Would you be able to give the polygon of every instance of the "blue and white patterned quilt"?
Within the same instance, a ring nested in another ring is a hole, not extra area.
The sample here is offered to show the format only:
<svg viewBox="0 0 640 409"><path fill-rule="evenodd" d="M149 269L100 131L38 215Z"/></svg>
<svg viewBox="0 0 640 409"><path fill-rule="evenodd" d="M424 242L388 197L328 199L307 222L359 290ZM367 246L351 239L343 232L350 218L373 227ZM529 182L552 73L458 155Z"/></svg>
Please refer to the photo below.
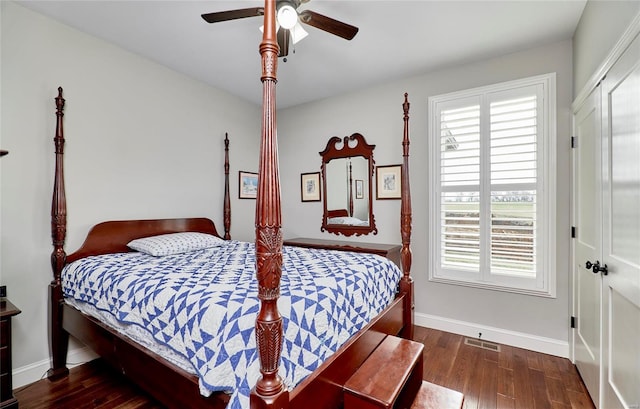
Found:
<svg viewBox="0 0 640 409"><path fill-rule="evenodd" d="M155 257L136 252L90 257L69 264L63 273L64 295L93 305L98 309L111 313L121 322L145 327L159 343L164 344L189 360L199 378L201 391L225 391L231 394L229 409L249 408L249 393L259 376L259 365L255 344L255 320L259 307L255 274L255 248L253 243L230 241L223 246L163 257ZM290 389L299 383L393 300L401 274L396 265L383 257L348 252L308 249L284 246L283 251L283 273L278 307L283 318L284 336L280 374Z"/></svg>

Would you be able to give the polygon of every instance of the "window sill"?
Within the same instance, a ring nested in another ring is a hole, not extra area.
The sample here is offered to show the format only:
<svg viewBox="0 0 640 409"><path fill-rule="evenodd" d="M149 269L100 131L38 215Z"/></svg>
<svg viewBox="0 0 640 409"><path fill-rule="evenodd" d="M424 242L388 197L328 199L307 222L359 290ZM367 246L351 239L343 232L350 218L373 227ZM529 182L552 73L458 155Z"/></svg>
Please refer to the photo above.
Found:
<svg viewBox="0 0 640 409"><path fill-rule="evenodd" d="M438 283L462 286L488 290L498 291L526 295L555 299L556 297L555 291L544 289L536 289L520 288L481 281L463 280L439 277L435 277L430 274L429 277L429 281Z"/></svg>

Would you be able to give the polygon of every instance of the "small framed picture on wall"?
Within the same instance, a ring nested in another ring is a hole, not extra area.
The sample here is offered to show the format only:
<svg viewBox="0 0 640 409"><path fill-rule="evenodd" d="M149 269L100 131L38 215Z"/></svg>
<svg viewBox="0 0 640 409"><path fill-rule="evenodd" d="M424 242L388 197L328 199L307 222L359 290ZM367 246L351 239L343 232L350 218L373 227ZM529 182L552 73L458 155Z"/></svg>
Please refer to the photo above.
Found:
<svg viewBox="0 0 640 409"><path fill-rule="evenodd" d="M358 199L362 199L364 198L363 185L363 180L356 179L355 182L355 198Z"/></svg>
<svg viewBox="0 0 640 409"><path fill-rule="evenodd" d="M320 176L320 172L313 173L301 173L301 202L309 202L320 201L321 199Z"/></svg>
<svg viewBox="0 0 640 409"><path fill-rule="evenodd" d="M401 165L390 165L388 166L377 166L376 171L376 199L401 199Z"/></svg>
<svg viewBox="0 0 640 409"><path fill-rule="evenodd" d="M258 173L249 172L243 171L239 171L239 199L256 199L257 195Z"/></svg>

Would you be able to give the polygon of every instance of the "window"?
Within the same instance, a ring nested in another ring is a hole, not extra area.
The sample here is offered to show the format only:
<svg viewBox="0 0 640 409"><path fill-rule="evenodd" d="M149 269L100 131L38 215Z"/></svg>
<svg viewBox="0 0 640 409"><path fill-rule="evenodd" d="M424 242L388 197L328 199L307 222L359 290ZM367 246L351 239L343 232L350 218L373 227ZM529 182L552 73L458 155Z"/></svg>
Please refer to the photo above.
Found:
<svg viewBox="0 0 640 409"><path fill-rule="evenodd" d="M545 296L555 297L555 127L555 73L429 98L430 121L429 136L430 175L429 182L429 211L430 217L429 280Z"/></svg>

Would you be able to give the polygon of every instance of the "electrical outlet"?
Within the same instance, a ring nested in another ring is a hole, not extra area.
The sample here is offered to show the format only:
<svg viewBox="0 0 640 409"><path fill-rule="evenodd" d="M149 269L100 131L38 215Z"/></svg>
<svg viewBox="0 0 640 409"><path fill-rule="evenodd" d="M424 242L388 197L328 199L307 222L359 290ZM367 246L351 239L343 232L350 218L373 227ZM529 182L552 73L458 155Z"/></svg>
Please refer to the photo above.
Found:
<svg viewBox="0 0 640 409"><path fill-rule="evenodd" d="M5 297L7 296L6 285L2 285L1 287L0 285L0 297Z"/></svg>

